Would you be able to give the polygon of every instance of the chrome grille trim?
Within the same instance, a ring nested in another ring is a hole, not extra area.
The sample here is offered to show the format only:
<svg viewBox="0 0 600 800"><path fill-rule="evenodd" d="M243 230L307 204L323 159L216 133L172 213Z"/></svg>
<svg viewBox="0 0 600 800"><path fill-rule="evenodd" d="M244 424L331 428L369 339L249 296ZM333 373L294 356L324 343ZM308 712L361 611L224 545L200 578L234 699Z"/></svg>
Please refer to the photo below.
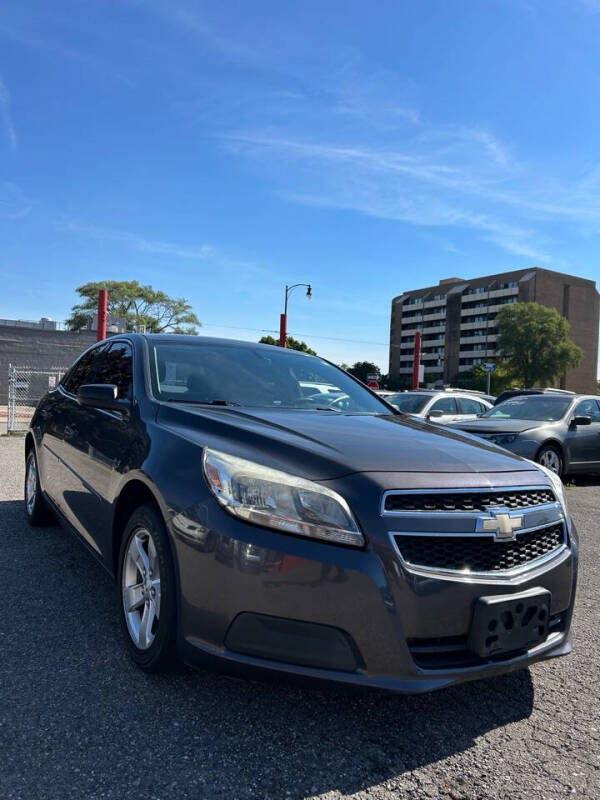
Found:
<svg viewBox="0 0 600 800"><path fill-rule="evenodd" d="M398 489L385 491L382 496L380 508L380 515L384 517L410 517L426 515L436 519L446 517L454 518L459 517L476 517L485 512L476 509L464 510L448 510L440 511L428 509L401 510L399 511L386 509L386 501L389 496L445 495L498 494L549 491L556 497L551 485L530 485L498 487L456 488L441 488L433 489L427 488L402 490ZM507 513L518 511L542 511L560 508L560 501L556 499L551 503L523 506L516 508L511 508L500 504L487 506Z"/></svg>
<svg viewBox="0 0 600 800"><path fill-rule="evenodd" d="M563 540L561 544L551 552L517 567L507 570L483 571L463 571L410 563L404 559L397 539L403 535L408 536L481 537L491 539L490 547L502 546L494 543L493 536L483 533L432 533L401 531L389 532L390 540L404 570L412 574L428 578L434 577L448 580L472 583L484 582L517 583L523 580L529 580L545 570L551 562L561 563L571 554L568 545L567 527L564 519L558 523L562 525ZM518 531L515 536L550 526L546 524Z"/></svg>

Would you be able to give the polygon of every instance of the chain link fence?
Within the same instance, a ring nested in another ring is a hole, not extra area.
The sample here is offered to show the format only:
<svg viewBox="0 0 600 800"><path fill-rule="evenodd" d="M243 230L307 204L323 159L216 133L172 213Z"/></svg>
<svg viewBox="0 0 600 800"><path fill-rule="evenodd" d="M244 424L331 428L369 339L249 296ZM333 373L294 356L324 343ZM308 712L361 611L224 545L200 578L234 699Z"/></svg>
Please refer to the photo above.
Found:
<svg viewBox="0 0 600 800"><path fill-rule="evenodd" d="M26 366L18 366L9 364L8 375L8 403L6 414L7 433L14 433L27 430L30 421L37 404L46 392L56 387L67 368L63 367L54 367L48 370L36 370Z"/></svg>

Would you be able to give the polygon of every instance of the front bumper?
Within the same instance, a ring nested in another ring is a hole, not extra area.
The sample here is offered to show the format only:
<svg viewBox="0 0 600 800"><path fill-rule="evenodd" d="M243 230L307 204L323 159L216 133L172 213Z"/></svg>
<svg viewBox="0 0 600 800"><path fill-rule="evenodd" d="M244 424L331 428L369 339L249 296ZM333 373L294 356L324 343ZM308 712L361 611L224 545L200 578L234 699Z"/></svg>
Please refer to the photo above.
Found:
<svg viewBox="0 0 600 800"><path fill-rule="evenodd" d="M572 525L568 551L544 565L544 569L522 574L516 581L470 582L415 575L404 569L389 539L374 541L363 551L292 537L242 523L216 508L214 521L195 511L174 515L170 522L175 548L180 587L179 648L184 661L203 666L217 659L224 666L249 674L257 670L408 693L423 692L478 678L488 677L523 668L537 661L567 654L571 649L569 633L577 576L577 539ZM552 625L547 639L529 650L485 660L461 651L461 642L467 638L476 600L485 595L511 595L534 587L550 591ZM443 656L452 642L453 658Z"/></svg>

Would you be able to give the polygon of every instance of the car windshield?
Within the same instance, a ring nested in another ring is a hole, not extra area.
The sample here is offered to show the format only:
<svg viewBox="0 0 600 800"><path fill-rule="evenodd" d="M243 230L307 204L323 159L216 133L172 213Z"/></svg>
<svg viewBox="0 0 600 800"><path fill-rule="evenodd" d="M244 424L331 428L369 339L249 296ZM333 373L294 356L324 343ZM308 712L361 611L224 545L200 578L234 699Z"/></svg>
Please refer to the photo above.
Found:
<svg viewBox="0 0 600 800"><path fill-rule="evenodd" d="M430 396L417 393L405 392L407 393L399 393L386 398L387 401L395 406L401 411L405 413L411 413L415 414L420 412L424 407L430 398Z"/></svg>
<svg viewBox="0 0 600 800"><path fill-rule="evenodd" d="M341 370L318 357L275 347L204 342L200 339L196 342L151 342L152 385L155 396L164 401L199 404L269 408L305 409L387 414L391 413L386 405Z"/></svg>
<svg viewBox="0 0 600 800"><path fill-rule="evenodd" d="M525 395L508 399L484 413L482 418L531 420L542 421L557 421L563 417L572 401L572 397L566 397L546 395Z"/></svg>

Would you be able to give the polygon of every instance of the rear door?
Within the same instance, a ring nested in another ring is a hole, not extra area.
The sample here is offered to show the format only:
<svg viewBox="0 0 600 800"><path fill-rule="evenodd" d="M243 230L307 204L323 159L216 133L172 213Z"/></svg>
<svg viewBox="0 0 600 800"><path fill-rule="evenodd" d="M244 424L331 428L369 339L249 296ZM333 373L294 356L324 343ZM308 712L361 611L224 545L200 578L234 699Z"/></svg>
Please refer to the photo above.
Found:
<svg viewBox="0 0 600 800"><path fill-rule="evenodd" d="M85 449L84 440L81 433L89 422L89 410L80 406L77 400L77 393L80 386L85 384L94 383L103 353L107 346L105 342L86 353L69 372L59 387L60 402L52 423L53 429L52 446L57 457L57 474L53 489L53 498L66 519L77 529L90 545L94 546L93 542L82 521L94 513L89 507L89 495L82 477L84 469Z"/></svg>

